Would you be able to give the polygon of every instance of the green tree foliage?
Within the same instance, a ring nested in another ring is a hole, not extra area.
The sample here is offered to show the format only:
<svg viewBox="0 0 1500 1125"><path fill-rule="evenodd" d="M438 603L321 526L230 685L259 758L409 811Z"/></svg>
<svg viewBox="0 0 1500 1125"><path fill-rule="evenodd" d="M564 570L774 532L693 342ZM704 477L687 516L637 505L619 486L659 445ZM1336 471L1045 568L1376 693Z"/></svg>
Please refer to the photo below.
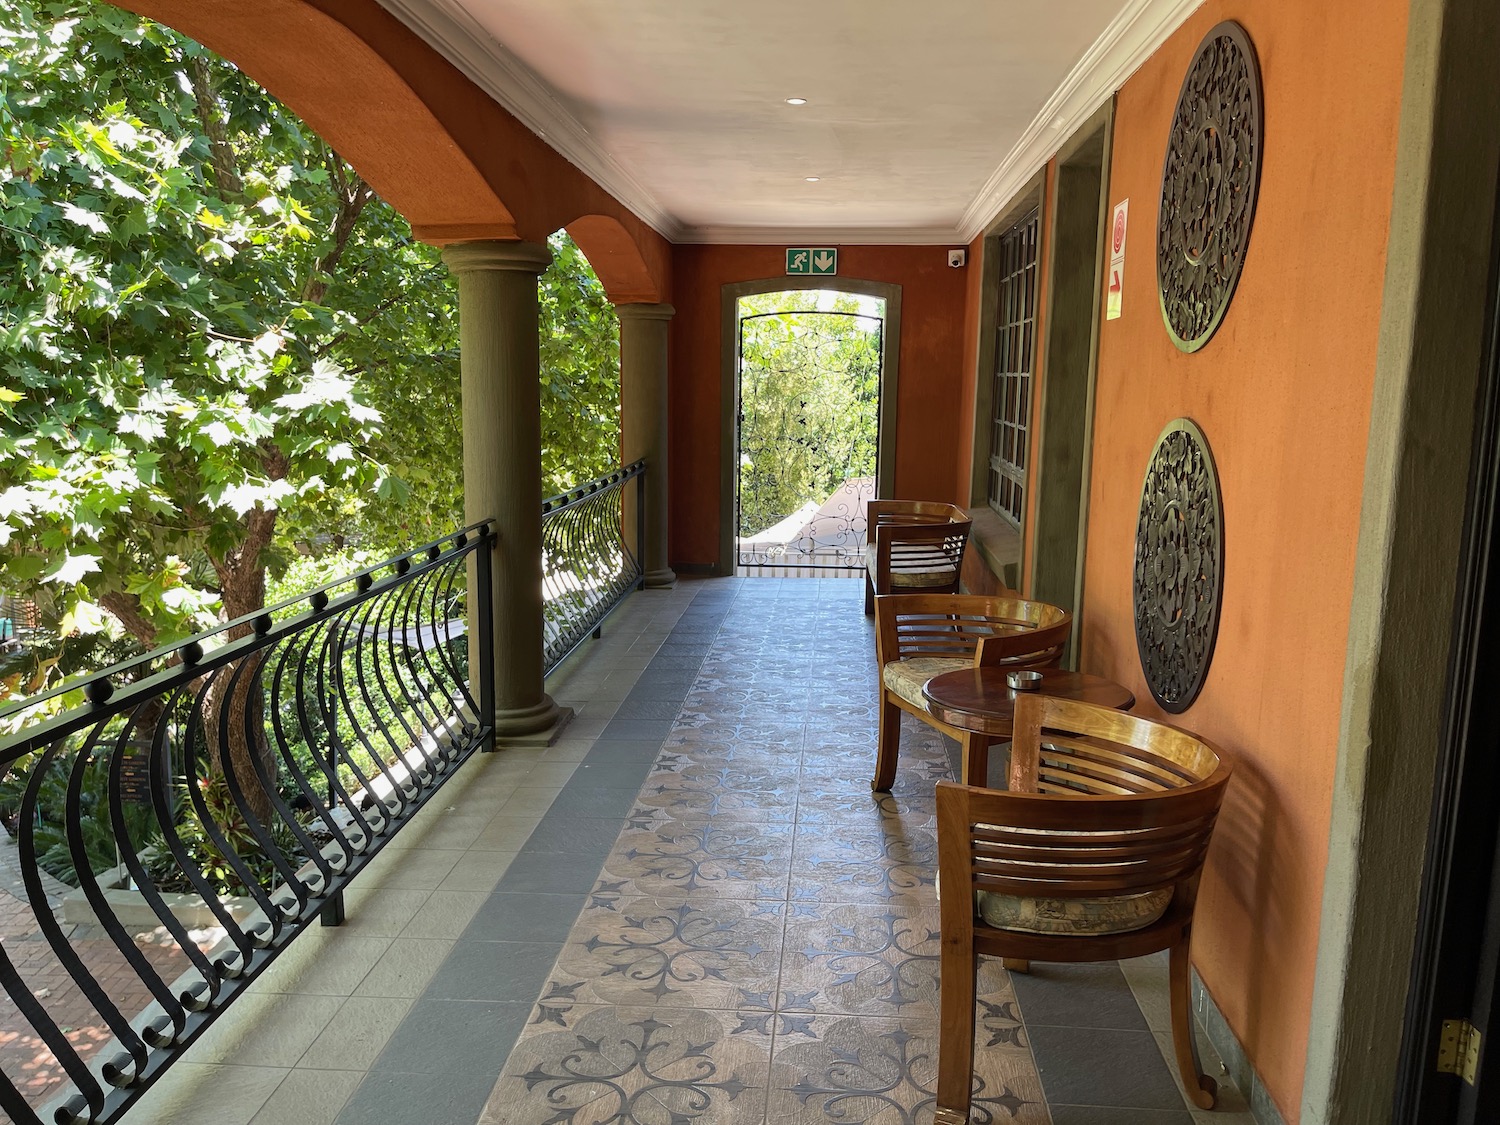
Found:
<svg viewBox="0 0 1500 1125"><path fill-rule="evenodd" d="M8 3L0 36L0 117L8 149L0 173L0 398L0 531L7 584L36 580L105 605L146 645L189 633L221 603L234 616L260 607L278 512L295 504L332 522L352 496L391 485L366 451L379 417L324 345L346 321L321 303L330 273L371 193L331 152L255 85L179 36L105 5ZM200 559L208 563L205 587L191 580Z"/></svg>
<svg viewBox="0 0 1500 1125"><path fill-rule="evenodd" d="M558 494L612 470L620 461L619 320L587 258L565 232L558 232L548 241L554 258L540 281L540 328L542 469L544 497Z"/></svg>
<svg viewBox="0 0 1500 1125"><path fill-rule="evenodd" d="M435 249L415 242L405 221L298 119L234 67L166 28L91 0L0 0L0 564L7 593L41 590L58 606L61 632L98 626L105 606L143 646L162 643L263 606L267 571L279 573L296 552L352 540L379 552L436 535L462 518L461 440L456 290ZM616 463L618 448L618 345L613 310L577 248L563 234L553 242L556 262L543 278L545 488L559 491Z"/></svg>
<svg viewBox="0 0 1500 1125"><path fill-rule="evenodd" d="M739 535L750 536L781 521L807 503L821 503L846 479L875 475L881 335L856 297L800 290L741 299L741 386Z"/></svg>

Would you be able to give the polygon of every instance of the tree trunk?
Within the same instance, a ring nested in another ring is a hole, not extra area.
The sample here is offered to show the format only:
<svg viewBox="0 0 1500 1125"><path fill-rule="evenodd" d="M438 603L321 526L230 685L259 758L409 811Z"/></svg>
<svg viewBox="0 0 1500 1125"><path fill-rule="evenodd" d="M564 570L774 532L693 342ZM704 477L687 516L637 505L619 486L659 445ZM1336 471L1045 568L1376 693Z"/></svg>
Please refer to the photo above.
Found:
<svg viewBox="0 0 1500 1125"><path fill-rule="evenodd" d="M203 723L211 758L217 769L227 774L229 766L242 793L247 811L268 827L274 815L268 790L261 784L259 768L273 784L278 772L278 759L267 738L260 678L262 656L255 653L220 669L206 692L203 710ZM246 515L247 538L234 552L213 561L220 581L223 610L229 620L259 612L265 605L265 571L260 555L272 537L277 513L257 508ZM253 634L252 624L240 624L225 633L230 641Z"/></svg>

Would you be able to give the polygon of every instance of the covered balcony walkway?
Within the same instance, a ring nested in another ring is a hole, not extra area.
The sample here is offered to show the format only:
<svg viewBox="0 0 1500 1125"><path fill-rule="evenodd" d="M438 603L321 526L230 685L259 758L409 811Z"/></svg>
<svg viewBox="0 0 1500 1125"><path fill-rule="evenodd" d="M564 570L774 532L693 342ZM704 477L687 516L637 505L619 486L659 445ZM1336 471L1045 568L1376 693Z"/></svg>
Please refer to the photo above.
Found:
<svg viewBox="0 0 1500 1125"><path fill-rule="evenodd" d="M635 594L547 686L578 717L553 747L477 755L350 888L343 927L307 931L124 1119L135 1125L408 1125L473 1121L493 1125L722 1125L831 1122L924 1125L932 1120L937 1048L938 951L933 783L952 774L952 744L917 724L904 731L903 771L891 796L869 792L876 722L873 640L857 583L833 580L721 578ZM1026 977L989 962L981 973L975 1121L1075 1125L1248 1125L1253 1120L1226 1075L1219 1111L1190 1112L1164 1057L1170 1049L1164 958L1097 966L1038 966ZM1209 1072L1220 1065L1204 1041Z"/></svg>

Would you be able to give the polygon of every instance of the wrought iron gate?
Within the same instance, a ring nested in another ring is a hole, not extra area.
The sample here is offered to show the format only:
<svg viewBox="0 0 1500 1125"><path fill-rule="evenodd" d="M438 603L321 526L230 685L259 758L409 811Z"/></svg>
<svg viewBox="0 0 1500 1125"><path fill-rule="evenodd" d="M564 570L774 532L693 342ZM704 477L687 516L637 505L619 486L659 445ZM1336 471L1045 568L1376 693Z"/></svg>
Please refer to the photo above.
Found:
<svg viewBox="0 0 1500 1125"><path fill-rule="evenodd" d="M861 573L866 534L865 503L875 495L880 380L885 318L857 311L790 310L741 316L738 321L738 417L736 451L736 534L738 567L776 573L782 569Z"/></svg>

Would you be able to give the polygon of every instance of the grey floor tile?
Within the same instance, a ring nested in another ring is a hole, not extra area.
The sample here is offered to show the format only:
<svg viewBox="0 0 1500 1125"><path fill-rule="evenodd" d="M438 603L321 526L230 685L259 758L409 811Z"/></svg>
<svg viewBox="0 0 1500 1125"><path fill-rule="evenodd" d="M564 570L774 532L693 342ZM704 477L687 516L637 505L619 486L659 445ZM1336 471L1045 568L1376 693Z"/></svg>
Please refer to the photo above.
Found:
<svg viewBox="0 0 1500 1125"><path fill-rule="evenodd" d="M645 669L646 674L655 673L697 672L701 666L707 650L702 649L693 654L657 655L651 659Z"/></svg>
<svg viewBox="0 0 1500 1125"><path fill-rule="evenodd" d="M610 721L600 735L600 739L643 740L663 740L670 733L673 723L669 720L636 720L616 718Z"/></svg>
<svg viewBox="0 0 1500 1125"><path fill-rule="evenodd" d="M1140 1110L1112 1107L1061 1105L1049 1102L1053 1125L1193 1125L1193 1116L1186 1111L1174 1112L1159 1110Z"/></svg>
<svg viewBox="0 0 1500 1125"><path fill-rule="evenodd" d="M1036 1063L1049 1104L1085 1105L1156 1110L1184 1111L1184 1103L1160 1053L1154 1035L1147 1031L1068 1027L1035 1026L1026 1023Z"/></svg>
<svg viewBox="0 0 1500 1125"><path fill-rule="evenodd" d="M485 1075L492 1086L533 1006L531 1001L512 1003L424 998L417 1000L388 1042L372 1069L374 1073L437 1074L453 1077ZM430 1120L419 1117L412 1122Z"/></svg>
<svg viewBox="0 0 1500 1125"><path fill-rule="evenodd" d="M474 1125L493 1087L497 1074L432 1074L374 1071L365 1078L336 1119L336 1125Z"/></svg>
<svg viewBox="0 0 1500 1125"><path fill-rule="evenodd" d="M597 880L602 862L591 862L574 853L535 851L518 854L495 889L500 892L531 892L551 894L585 893L592 889Z"/></svg>
<svg viewBox="0 0 1500 1125"><path fill-rule="evenodd" d="M611 850L624 824L623 819L559 817L549 817L540 823L521 847L521 853L546 852L595 857L599 862ZM596 861L594 865L595 872L599 865Z"/></svg>
<svg viewBox="0 0 1500 1125"><path fill-rule="evenodd" d="M658 672L647 670L630 689L626 699L633 700L662 700L680 702L691 689L696 680L696 671L685 671L678 673L662 671Z"/></svg>
<svg viewBox="0 0 1500 1125"><path fill-rule="evenodd" d="M1034 962L1030 973L1012 973L1012 981L1022 1014L1027 1024L1121 1029L1147 1031L1149 1027L1118 963L1112 962L1072 964Z"/></svg>
<svg viewBox="0 0 1500 1125"><path fill-rule="evenodd" d="M586 788L623 788L638 793L649 771L649 763L640 761L620 762L586 762L581 764L569 782L569 789Z"/></svg>
<svg viewBox="0 0 1500 1125"><path fill-rule="evenodd" d="M560 794L549 809L548 820L554 817L603 818L622 819L628 815L635 806L639 790L639 785L628 789L593 787L569 787Z"/></svg>
<svg viewBox="0 0 1500 1125"><path fill-rule="evenodd" d="M497 893L480 908L463 935L463 940L518 941L561 941L565 939L587 897L581 894Z"/></svg>
<svg viewBox="0 0 1500 1125"><path fill-rule="evenodd" d="M648 765L657 758L662 748L663 738L645 739L608 738L597 740L582 762L585 766L594 763L642 762Z"/></svg>
<svg viewBox="0 0 1500 1125"><path fill-rule="evenodd" d="M647 720L670 721L676 718L681 708L680 701L669 699L657 699L635 698L633 693L632 697L623 702L613 716L616 720Z"/></svg>
<svg viewBox="0 0 1500 1125"><path fill-rule="evenodd" d="M562 948L561 943L466 941L460 942L445 961L426 989L423 998L513 1002L530 1004L535 1001Z"/></svg>

